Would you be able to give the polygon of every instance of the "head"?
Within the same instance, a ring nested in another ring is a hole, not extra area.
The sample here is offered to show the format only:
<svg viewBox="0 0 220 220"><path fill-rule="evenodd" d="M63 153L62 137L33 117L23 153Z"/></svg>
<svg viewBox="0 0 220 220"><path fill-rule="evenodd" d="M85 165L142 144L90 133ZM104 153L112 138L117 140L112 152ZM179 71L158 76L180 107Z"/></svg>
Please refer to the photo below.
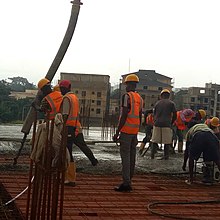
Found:
<svg viewBox="0 0 220 220"><path fill-rule="evenodd" d="M42 92L45 96L52 92L50 81L46 78L41 79L38 83L38 89L42 91Z"/></svg>
<svg viewBox="0 0 220 220"><path fill-rule="evenodd" d="M170 95L170 91L167 89L163 89L160 94L162 100L163 99L169 99Z"/></svg>
<svg viewBox="0 0 220 220"><path fill-rule="evenodd" d="M139 81L139 79L137 75L135 74L130 74L128 75L127 75L124 82L126 86L126 90L127 92L131 91L135 91L137 84Z"/></svg>
<svg viewBox="0 0 220 220"><path fill-rule="evenodd" d="M71 91L71 82L68 80L62 80L59 84L60 90L62 94L63 95L64 95L69 92Z"/></svg>
<svg viewBox="0 0 220 220"><path fill-rule="evenodd" d="M53 88L53 91L60 91L60 88L58 83L57 86L56 84Z"/></svg>
<svg viewBox="0 0 220 220"><path fill-rule="evenodd" d="M182 120L182 121L187 122L188 122L193 118L195 114L193 110L191 109L185 109L181 111L180 116Z"/></svg>

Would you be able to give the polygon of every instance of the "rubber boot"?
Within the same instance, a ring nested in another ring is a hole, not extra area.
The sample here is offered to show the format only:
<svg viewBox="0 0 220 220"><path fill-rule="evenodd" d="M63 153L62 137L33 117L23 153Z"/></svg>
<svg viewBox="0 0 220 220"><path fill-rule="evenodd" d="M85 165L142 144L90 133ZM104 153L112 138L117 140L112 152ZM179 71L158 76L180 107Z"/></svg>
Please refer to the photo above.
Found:
<svg viewBox="0 0 220 220"><path fill-rule="evenodd" d="M178 142L178 153L183 153L183 142Z"/></svg>
<svg viewBox="0 0 220 220"><path fill-rule="evenodd" d="M165 144L164 147L164 159L167 160L169 159L169 155L170 145L169 144Z"/></svg>
<svg viewBox="0 0 220 220"><path fill-rule="evenodd" d="M159 146L155 143L151 143L151 159L154 159L155 155L155 154L157 151L157 146Z"/></svg>
<svg viewBox="0 0 220 220"><path fill-rule="evenodd" d="M140 146L139 153L140 156L143 152L145 145L146 144L142 142Z"/></svg>
<svg viewBox="0 0 220 220"><path fill-rule="evenodd" d="M74 162L70 162L68 167L65 173L65 185L74 186L75 186L76 176L76 163Z"/></svg>

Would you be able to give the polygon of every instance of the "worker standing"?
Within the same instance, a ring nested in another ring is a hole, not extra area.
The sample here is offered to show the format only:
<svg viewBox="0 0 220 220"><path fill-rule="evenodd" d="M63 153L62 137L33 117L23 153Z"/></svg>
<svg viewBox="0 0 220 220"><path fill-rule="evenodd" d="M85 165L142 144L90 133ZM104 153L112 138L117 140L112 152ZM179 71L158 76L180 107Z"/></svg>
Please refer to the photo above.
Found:
<svg viewBox="0 0 220 220"><path fill-rule="evenodd" d="M72 168L75 169L75 163L73 159L72 152L72 147L73 143L80 148L81 151L88 157L94 167L98 164L98 161L94 156L91 150L87 145L85 142L81 126L79 119L79 102L77 96L73 93L71 91L71 84L69 80L62 80L59 84L60 90L63 96L63 102L62 100L61 110L60 110L65 120L66 119L67 119L66 126L67 124L68 134L67 145L71 158L72 163L71 164Z"/></svg>
<svg viewBox="0 0 220 220"><path fill-rule="evenodd" d="M187 129L187 125L186 124L193 118L195 113L190 109L183 109L185 110L177 111L177 118L174 123L174 131L178 139L178 152L181 153L183 152L183 132Z"/></svg>
<svg viewBox="0 0 220 220"><path fill-rule="evenodd" d="M131 181L134 174L135 163L136 155L136 147L138 143L137 136L139 129L141 121L142 113L143 101L141 97L136 90L136 86L139 81L139 77L135 74L131 74L127 75L124 82L126 86L126 93L122 97L122 109L118 127L114 136L113 137L113 141L118 142L119 140L120 146L120 153L122 164L122 173L123 183L118 186L119 187L114 187L115 191L124 192L128 192L132 190Z"/></svg>
<svg viewBox="0 0 220 220"><path fill-rule="evenodd" d="M157 144L164 144L164 160L169 159L169 148L171 148L173 135L172 126L174 122L176 119L176 107L174 102L170 100L170 91L167 89L163 89L160 94L160 98L162 98L155 104L154 111L154 123L151 142L152 142L151 155L151 159L154 159L155 154L157 146Z"/></svg>

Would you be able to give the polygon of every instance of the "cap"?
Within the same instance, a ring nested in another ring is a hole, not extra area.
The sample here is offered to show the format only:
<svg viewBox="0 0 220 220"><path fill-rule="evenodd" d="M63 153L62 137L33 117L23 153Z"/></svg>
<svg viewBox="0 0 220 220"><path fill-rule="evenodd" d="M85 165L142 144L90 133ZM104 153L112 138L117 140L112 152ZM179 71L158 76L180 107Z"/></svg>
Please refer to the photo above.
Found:
<svg viewBox="0 0 220 220"><path fill-rule="evenodd" d="M213 117L210 121L211 126L216 127L220 126L219 125L219 118L217 117Z"/></svg>
<svg viewBox="0 0 220 220"><path fill-rule="evenodd" d="M71 83L69 80L63 80L59 83L59 87L63 87L68 88L70 87Z"/></svg>
<svg viewBox="0 0 220 220"><path fill-rule="evenodd" d="M163 89L160 94L167 93L171 94L169 93L171 92L167 89Z"/></svg>
<svg viewBox="0 0 220 220"><path fill-rule="evenodd" d="M38 83L38 89L42 89L45 85L49 84L51 82L46 78L41 79Z"/></svg>
<svg viewBox="0 0 220 220"><path fill-rule="evenodd" d="M206 111L202 109L199 109L198 111L202 119L204 119L206 116Z"/></svg>
<svg viewBox="0 0 220 220"><path fill-rule="evenodd" d="M139 81L139 79L137 75L135 74L130 74L126 76L124 83L130 82L134 82L138 83Z"/></svg>

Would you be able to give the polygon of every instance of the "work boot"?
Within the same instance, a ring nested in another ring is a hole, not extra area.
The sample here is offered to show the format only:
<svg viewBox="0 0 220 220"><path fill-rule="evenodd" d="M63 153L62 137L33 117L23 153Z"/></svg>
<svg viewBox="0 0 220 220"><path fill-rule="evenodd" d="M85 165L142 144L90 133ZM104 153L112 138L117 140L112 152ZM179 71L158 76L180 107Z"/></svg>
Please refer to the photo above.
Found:
<svg viewBox="0 0 220 220"><path fill-rule="evenodd" d="M165 144L164 147L164 159L167 160L169 159L169 155L170 145L169 144Z"/></svg>
<svg viewBox="0 0 220 220"><path fill-rule="evenodd" d="M183 142L178 142L178 153L183 153Z"/></svg>
<svg viewBox="0 0 220 220"><path fill-rule="evenodd" d="M151 159L154 159L155 155L155 154L157 151L157 145L158 147L157 143L151 143Z"/></svg>
<svg viewBox="0 0 220 220"><path fill-rule="evenodd" d="M70 186L75 186L76 176L76 163L74 162L70 162L68 167L65 173L65 180L64 184Z"/></svg>

